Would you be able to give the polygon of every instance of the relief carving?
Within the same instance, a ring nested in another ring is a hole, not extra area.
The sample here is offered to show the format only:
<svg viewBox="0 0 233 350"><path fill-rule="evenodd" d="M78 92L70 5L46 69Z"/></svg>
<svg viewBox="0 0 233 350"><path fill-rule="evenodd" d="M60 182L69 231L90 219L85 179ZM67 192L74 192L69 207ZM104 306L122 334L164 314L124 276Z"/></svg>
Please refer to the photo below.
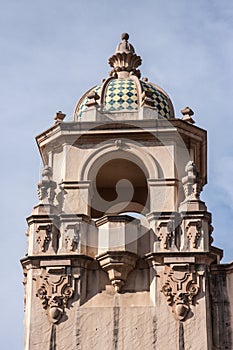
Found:
<svg viewBox="0 0 233 350"><path fill-rule="evenodd" d="M72 225L67 225L65 231L67 233L70 231L73 232L70 234L65 235L67 236L65 238L66 248L68 252L76 251L79 245L80 239L80 224L76 224Z"/></svg>
<svg viewBox="0 0 233 350"><path fill-rule="evenodd" d="M157 226L157 232L158 238L161 243L163 249L169 249L171 246L172 239L174 228L174 224L171 220L167 222L159 222L159 224Z"/></svg>
<svg viewBox="0 0 233 350"><path fill-rule="evenodd" d="M200 220L196 221L189 221L187 225L186 226L186 231L187 237L189 240L192 248L197 248L199 239L201 236L201 231L202 225Z"/></svg>
<svg viewBox="0 0 233 350"><path fill-rule="evenodd" d="M51 237L52 229L52 225L50 224L46 225L40 225L36 231L36 240L40 248L41 253L42 252L45 252L48 248L50 242L52 238Z"/></svg>
<svg viewBox="0 0 233 350"><path fill-rule="evenodd" d="M115 146L117 149L118 150L122 150L127 147L124 141L125 140L117 139L115 141Z"/></svg>
<svg viewBox="0 0 233 350"><path fill-rule="evenodd" d="M58 323L65 311L68 305L68 302L72 297L74 293L74 282L70 274L66 273L65 268L49 268L46 270L42 270L41 274L37 280L38 287L36 295L41 301L43 308L45 309L50 322L54 324Z"/></svg>
<svg viewBox="0 0 233 350"><path fill-rule="evenodd" d="M172 307L172 311L174 314L175 318L181 321L186 318L190 310L190 305L194 304L194 297L198 294L199 286L196 282L196 272L190 272L189 264L178 264L176 265L172 265L167 273L165 271L165 275L167 275L166 281L162 287L161 291L165 296L167 300L168 305Z"/></svg>

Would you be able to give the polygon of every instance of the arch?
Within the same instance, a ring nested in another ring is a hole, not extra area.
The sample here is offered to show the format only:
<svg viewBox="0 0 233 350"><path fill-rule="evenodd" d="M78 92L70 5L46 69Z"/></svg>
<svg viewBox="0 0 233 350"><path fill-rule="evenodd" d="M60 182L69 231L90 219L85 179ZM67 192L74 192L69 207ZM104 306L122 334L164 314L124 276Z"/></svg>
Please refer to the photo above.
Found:
<svg viewBox="0 0 233 350"><path fill-rule="evenodd" d="M90 174L95 168L99 170L100 164L109 160L113 158L111 157L118 158L122 157L134 161L145 170L148 179L156 179L160 177L159 175L160 171L155 159L148 153L141 149L140 144L134 141L130 141L127 139L118 139L116 140L107 141L102 143L92 152L84 159L80 167L79 178L82 181L88 181L90 178Z"/></svg>
<svg viewBox="0 0 233 350"><path fill-rule="evenodd" d="M114 215L126 210L129 211L136 211L144 214L148 213L150 206L150 198L148 184L148 179L157 179L161 171L152 156L143 150L141 146L136 141L118 139L105 142L101 144L92 152L86 157L81 165L79 177L80 181L91 181L91 186L89 190L89 196L90 200L89 207L90 213L93 218L97 218L106 215Z"/></svg>

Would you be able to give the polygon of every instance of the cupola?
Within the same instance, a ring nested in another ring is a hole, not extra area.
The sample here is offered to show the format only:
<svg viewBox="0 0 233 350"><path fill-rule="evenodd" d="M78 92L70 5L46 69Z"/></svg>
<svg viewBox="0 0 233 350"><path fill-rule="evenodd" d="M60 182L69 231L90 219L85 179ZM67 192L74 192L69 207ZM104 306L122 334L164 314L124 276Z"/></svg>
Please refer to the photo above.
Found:
<svg viewBox="0 0 233 350"><path fill-rule="evenodd" d="M164 118L169 119L174 117L174 111L172 103L167 93L160 87L153 83L149 82L147 78L141 78L141 74L138 68L142 62L141 57L136 54L133 46L128 42L129 36L127 33L122 33L122 42L117 46L114 54L109 59L109 63L112 69L108 78L103 80L102 84L95 86L84 93L84 94L77 103L74 114L74 120L81 120L85 121L85 112L91 107L95 107L99 113L112 113L113 115L120 112L133 113L140 111L144 107L150 108L150 109L155 111L153 118ZM128 119L138 119L132 116L128 115Z"/></svg>

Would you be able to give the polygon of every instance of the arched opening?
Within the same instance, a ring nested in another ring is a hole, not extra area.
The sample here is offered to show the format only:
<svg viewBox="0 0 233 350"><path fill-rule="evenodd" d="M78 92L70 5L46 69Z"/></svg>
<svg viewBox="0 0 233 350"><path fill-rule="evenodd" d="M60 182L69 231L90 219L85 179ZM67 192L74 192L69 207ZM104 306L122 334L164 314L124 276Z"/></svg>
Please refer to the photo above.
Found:
<svg viewBox="0 0 233 350"><path fill-rule="evenodd" d="M141 162L135 162L126 158L120 158L120 157L105 161L95 173L95 177L93 180L91 206L91 217L98 218L104 215L113 215L128 211L140 213L144 214L148 212L149 205L147 181L148 175L144 167L141 166Z"/></svg>

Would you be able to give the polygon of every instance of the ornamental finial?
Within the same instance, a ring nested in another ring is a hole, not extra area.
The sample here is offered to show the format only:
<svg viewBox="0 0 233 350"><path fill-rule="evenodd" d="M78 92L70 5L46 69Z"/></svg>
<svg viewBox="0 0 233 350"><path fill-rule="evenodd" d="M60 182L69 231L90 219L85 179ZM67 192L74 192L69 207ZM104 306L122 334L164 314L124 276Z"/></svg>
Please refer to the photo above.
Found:
<svg viewBox="0 0 233 350"><path fill-rule="evenodd" d="M136 75L139 79L140 77L140 72L141 71L136 68L141 65L142 62L141 57L136 54L135 53L134 47L128 42L129 37L129 33L123 33L121 36L122 41L121 43L117 45L115 52L109 59L109 63L112 68L113 66L113 70L110 72L110 76L122 77L126 77L130 75Z"/></svg>

